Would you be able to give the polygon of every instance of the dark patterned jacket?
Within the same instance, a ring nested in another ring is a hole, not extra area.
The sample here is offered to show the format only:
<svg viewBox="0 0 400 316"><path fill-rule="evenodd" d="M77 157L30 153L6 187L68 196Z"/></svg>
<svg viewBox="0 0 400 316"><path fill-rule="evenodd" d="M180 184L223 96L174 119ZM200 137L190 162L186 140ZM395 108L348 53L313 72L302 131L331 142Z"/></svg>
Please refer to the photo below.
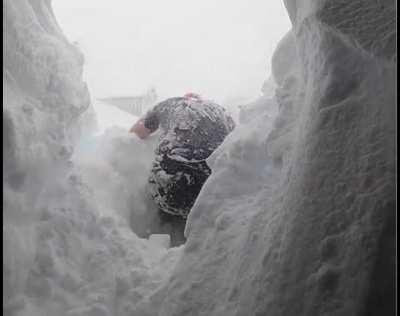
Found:
<svg viewBox="0 0 400 316"><path fill-rule="evenodd" d="M146 114L144 121L145 127L153 131L159 128L161 129L160 143L156 151L156 155L167 155L169 158L181 161L198 161L205 160L222 142L227 135L232 131L235 126L234 122L225 109L212 101L191 99L180 97L170 98L158 104Z"/></svg>
<svg viewBox="0 0 400 316"><path fill-rule="evenodd" d="M221 106L209 101L178 97L168 99L158 104L148 112L144 119L144 124L147 129L154 131L160 127L161 132L160 143L156 150L156 157L149 178L148 191L161 211L186 218L201 189L211 172L205 160L222 143L225 138L233 129L235 125L232 119Z"/></svg>

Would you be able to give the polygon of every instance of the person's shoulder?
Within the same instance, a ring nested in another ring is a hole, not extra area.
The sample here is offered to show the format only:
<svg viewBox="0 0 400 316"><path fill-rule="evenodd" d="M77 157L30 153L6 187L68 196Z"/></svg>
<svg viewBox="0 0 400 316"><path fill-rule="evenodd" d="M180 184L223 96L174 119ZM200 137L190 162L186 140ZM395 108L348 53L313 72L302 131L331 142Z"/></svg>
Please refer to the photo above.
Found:
<svg viewBox="0 0 400 316"><path fill-rule="evenodd" d="M205 100L203 104L204 104L204 106L209 108L212 109L212 110L222 114L223 113L227 113L227 109L223 106L216 102L212 100Z"/></svg>
<svg viewBox="0 0 400 316"><path fill-rule="evenodd" d="M168 103L175 103L185 100L183 97L171 97L167 99L163 102Z"/></svg>
<svg viewBox="0 0 400 316"><path fill-rule="evenodd" d="M215 113L224 121L230 126L232 125L232 130L235 124L233 119L231 115L227 109L223 106L213 101L211 101L210 106L211 107L214 109L214 113Z"/></svg>
<svg viewBox="0 0 400 316"><path fill-rule="evenodd" d="M203 106L208 106L206 107L214 108L223 109L223 107L219 104L217 103L213 100L211 100L205 99L201 101L203 104Z"/></svg>
<svg viewBox="0 0 400 316"><path fill-rule="evenodd" d="M182 102L184 102L184 98L180 97L170 97L161 102L157 105L159 109L160 108L168 108L170 109L179 104Z"/></svg>

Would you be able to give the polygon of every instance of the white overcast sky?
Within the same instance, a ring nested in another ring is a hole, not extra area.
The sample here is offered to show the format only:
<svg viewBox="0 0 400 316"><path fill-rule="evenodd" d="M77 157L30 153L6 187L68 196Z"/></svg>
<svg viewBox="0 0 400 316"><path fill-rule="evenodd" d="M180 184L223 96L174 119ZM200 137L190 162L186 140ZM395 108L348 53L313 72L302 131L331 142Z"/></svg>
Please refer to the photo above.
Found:
<svg viewBox="0 0 400 316"><path fill-rule="evenodd" d="M258 95L263 81L270 75L270 58L278 42L290 28L290 22L282 0L112 0L52 0L53 8L57 19L65 34L72 41L77 41L85 56L85 78L94 97L124 94L138 94L144 92L149 86L155 86L161 97L180 95L187 91L194 91L220 101L228 97L254 97Z"/></svg>

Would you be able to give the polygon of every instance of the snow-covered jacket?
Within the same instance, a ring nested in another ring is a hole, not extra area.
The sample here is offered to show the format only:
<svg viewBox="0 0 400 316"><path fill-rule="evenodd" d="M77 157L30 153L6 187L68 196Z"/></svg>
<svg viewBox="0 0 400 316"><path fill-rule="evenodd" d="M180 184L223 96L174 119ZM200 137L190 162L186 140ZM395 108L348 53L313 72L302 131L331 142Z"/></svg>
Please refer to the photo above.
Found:
<svg viewBox="0 0 400 316"><path fill-rule="evenodd" d="M211 101L205 100L180 97L174 97L159 103L145 115L144 122L144 126L152 132L160 128L161 132L159 147L156 150L156 155L166 156L171 159L184 162L193 162L205 160L222 142L229 133L234 129L235 125L233 120L223 107Z"/></svg>

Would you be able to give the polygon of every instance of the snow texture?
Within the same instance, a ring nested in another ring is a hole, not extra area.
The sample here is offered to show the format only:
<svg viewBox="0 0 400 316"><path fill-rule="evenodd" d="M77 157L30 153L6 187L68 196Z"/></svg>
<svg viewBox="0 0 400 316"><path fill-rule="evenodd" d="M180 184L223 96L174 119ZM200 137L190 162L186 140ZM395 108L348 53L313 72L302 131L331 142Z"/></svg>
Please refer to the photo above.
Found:
<svg viewBox="0 0 400 316"><path fill-rule="evenodd" d="M387 0L322 0L285 0L293 28L278 46L272 61L273 80L277 85L272 96L266 93L245 111L245 118L208 159L212 172L189 215L186 230L187 242L183 247L166 249L166 239L155 236L150 240L139 239L132 231L144 226L149 217L142 193L156 139L144 142L118 128L108 129L104 133L82 138L95 123L87 87L82 81L82 55L66 41L55 20L48 0L4 0L3 150L3 313L8 316L43 315L77 316L132 315L137 316L236 315L241 316L282 315L394 315L395 223L395 103L396 55L394 38L395 2Z"/></svg>
<svg viewBox="0 0 400 316"><path fill-rule="evenodd" d="M289 315L394 315L395 239L395 176L394 171L395 143L395 62L394 29L395 9L393 1L288 1L286 5L293 23L293 35L286 36L278 47L273 62L288 61L283 56L292 56L294 46L298 55L293 63L273 66L275 79L278 85L275 96L280 111L272 125L260 117L235 130L211 160L213 173L204 186L189 216L186 231L188 238L183 255L169 281L150 302L161 303L159 315Z"/></svg>
<svg viewBox="0 0 400 316"><path fill-rule="evenodd" d="M146 169L153 156L154 146L152 142L145 143L121 130L107 130L105 134L93 135L96 123L86 84L82 80L83 57L75 47L67 42L57 25L50 7L50 1L4 0L3 5L4 12L3 143L3 194L3 314L8 316L17 315L51 316L132 315L135 305L158 287L173 268L182 248L166 249L166 243L139 239L131 230L130 221L138 221L134 214L143 212L142 199L133 200L145 183ZM104 126L100 123L100 133ZM131 168L137 171L133 175Z"/></svg>

